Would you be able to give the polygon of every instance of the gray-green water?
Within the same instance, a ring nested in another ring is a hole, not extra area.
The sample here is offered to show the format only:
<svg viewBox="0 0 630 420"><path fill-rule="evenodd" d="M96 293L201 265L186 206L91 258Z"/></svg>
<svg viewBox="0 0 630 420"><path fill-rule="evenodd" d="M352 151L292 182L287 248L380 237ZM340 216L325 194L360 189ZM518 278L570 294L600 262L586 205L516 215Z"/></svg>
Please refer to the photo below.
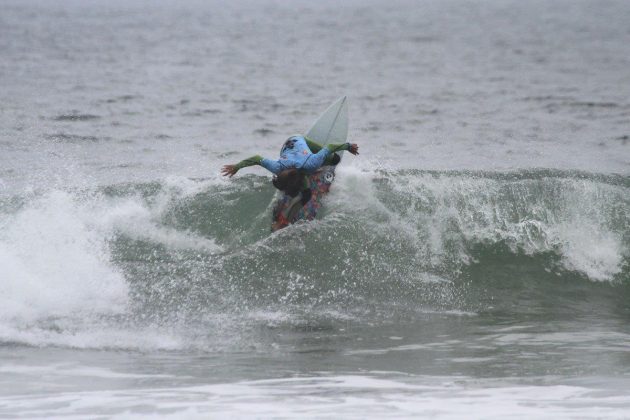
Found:
<svg viewBox="0 0 630 420"><path fill-rule="evenodd" d="M0 417L245 417L626 418L630 412L630 216L628 64L630 7L624 2L556 1L508 2L349 2L345 4L296 2L84 3L86 2L3 2L0 18ZM273 187L263 169L247 169L229 181L218 176L219 167L258 152L273 158L286 136L304 129L340 93L350 96L350 139L362 145L360 157L345 156L320 219L268 233Z"/></svg>

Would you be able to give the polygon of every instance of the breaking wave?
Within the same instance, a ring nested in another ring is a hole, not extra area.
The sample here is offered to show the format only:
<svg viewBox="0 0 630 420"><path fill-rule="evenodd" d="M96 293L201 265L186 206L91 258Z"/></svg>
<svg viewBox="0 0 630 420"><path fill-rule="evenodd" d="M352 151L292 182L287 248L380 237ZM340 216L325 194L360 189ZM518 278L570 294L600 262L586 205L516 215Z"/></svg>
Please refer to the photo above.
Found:
<svg viewBox="0 0 630 420"><path fill-rule="evenodd" d="M571 287L627 289L630 267L630 179L620 176L541 170L503 173L403 171L393 172L341 168L320 220L297 224L274 234L269 233L270 206L275 192L265 177L247 176L235 180L170 178L160 182L104 186L91 190L43 191L1 198L0 245L0 343L100 348L178 349L183 347L218 348L261 345L261 327L322 328L335 323L389 322L411 317L472 315L511 303L509 290L527 285L539 291L539 297L571 304Z"/></svg>

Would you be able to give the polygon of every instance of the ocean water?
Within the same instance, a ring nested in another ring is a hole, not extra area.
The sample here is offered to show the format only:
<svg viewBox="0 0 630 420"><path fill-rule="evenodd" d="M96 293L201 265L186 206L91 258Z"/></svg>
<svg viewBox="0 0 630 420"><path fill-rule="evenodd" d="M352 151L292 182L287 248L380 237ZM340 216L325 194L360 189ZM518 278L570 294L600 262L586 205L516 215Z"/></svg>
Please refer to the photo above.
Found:
<svg viewBox="0 0 630 420"><path fill-rule="evenodd" d="M4 0L0 5L0 418L52 418L629 418L630 408L630 3L623 1L566 0L330 1L152 1ZM218 175L220 167L257 153L273 158L288 135L302 132L340 94L350 97L350 140L360 144L361 156L345 156L320 218L269 234L274 193L268 172L250 167L229 180Z"/></svg>

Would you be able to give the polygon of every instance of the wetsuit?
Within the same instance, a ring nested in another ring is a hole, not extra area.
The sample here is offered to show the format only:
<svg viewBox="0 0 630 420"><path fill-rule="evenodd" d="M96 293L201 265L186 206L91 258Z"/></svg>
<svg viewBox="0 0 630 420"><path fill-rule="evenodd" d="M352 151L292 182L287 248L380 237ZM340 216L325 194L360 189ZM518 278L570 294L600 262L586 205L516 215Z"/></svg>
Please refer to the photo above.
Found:
<svg viewBox="0 0 630 420"><path fill-rule="evenodd" d="M234 166L239 170L249 166L258 165L262 166L277 175L284 170L294 168L302 171L307 174L311 174L322 166L334 164L334 152L350 149L350 143L321 145L308 139L303 136L291 136L284 144L281 150L279 160L266 159L258 155L253 156L238 163Z"/></svg>

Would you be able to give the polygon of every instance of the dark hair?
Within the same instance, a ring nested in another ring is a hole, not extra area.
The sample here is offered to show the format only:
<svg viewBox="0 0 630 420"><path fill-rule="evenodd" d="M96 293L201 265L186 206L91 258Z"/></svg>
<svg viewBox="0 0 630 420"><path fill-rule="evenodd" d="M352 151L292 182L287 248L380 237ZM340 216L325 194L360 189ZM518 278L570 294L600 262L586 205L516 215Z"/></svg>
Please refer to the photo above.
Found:
<svg viewBox="0 0 630 420"><path fill-rule="evenodd" d="M272 181L274 186L278 189L288 194L289 196L294 197L300 192L303 186L303 176L296 168L290 168L292 169L287 169L279 173Z"/></svg>

